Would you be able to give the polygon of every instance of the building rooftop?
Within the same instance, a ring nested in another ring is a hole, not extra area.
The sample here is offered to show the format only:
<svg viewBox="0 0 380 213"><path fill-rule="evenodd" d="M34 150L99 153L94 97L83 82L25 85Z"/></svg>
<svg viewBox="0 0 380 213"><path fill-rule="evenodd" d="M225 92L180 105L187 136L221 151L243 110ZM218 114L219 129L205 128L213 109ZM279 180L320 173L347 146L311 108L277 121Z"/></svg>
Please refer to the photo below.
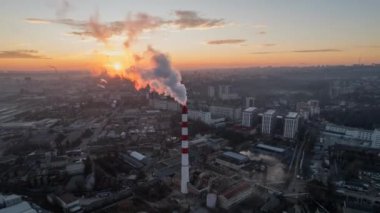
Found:
<svg viewBox="0 0 380 213"><path fill-rule="evenodd" d="M281 153L285 152L285 149L272 146L264 144L260 144L262 143L258 144L255 147L266 150L276 152Z"/></svg>
<svg viewBox="0 0 380 213"><path fill-rule="evenodd" d="M37 213L37 211L32 208L28 202L23 201L23 202L4 208L0 209L0 213L11 213L9 212L16 213Z"/></svg>
<svg viewBox="0 0 380 213"><path fill-rule="evenodd" d="M72 203L73 202L77 200L77 199L73 194L69 193L65 193L63 194L59 196L58 196L60 200L64 202L66 204Z"/></svg>
<svg viewBox="0 0 380 213"><path fill-rule="evenodd" d="M245 109L244 112L253 112L258 109L255 107L249 107Z"/></svg>
<svg viewBox="0 0 380 213"><path fill-rule="evenodd" d="M223 153L224 156L236 159L240 161L246 161L248 158L244 155L237 153L228 151Z"/></svg>
<svg viewBox="0 0 380 213"><path fill-rule="evenodd" d="M274 115L276 111L277 110L271 109L267 110L264 114L265 115Z"/></svg>
<svg viewBox="0 0 380 213"><path fill-rule="evenodd" d="M297 118L298 114L297 112L289 112L286 117L287 118Z"/></svg>
<svg viewBox="0 0 380 213"><path fill-rule="evenodd" d="M222 193L222 197L223 196L227 199L229 199L237 195L243 191L245 191L250 188L250 184L244 181L233 186Z"/></svg>

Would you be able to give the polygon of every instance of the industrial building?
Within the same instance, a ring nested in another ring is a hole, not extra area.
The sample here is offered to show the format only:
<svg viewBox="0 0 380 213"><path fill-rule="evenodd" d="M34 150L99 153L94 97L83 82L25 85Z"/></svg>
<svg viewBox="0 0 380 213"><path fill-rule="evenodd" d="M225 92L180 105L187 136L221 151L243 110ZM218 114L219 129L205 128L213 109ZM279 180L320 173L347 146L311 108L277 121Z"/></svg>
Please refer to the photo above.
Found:
<svg viewBox="0 0 380 213"><path fill-rule="evenodd" d="M221 155L216 158L216 162L220 164L229 168L237 170L246 165L250 162L249 158L246 156L239 153L228 151L227 152L223 152L222 155Z"/></svg>
<svg viewBox="0 0 380 213"><path fill-rule="evenodd" d="M251 151L254 153L262 153L270 155L283 156L285 155L286 151L286 149L269 145L260 143L253 145Z"/></svg>
<svg viewBox="0 0 380 213"><path fill-rule="evenodd" d="M38 206L30 203L26 201L23 201L21 196L13 194L9 195L6 195L0 194L0 213L35 213L40 212L43 210Z"/></svg>
<svg viewBox="0 0 380 213"><path fill-rule="evenodd" d="M243 201L249 197L252 194L253 190L251 186L248 182L243 181L241 182L236 184L230 187L229 187L218 196L220 207L224 209L229 209L235 205Z"/></svg>
<svg viewBox="0 0 380 213"><path fill-rule="evenodd" d="M339 125L334 124L330 123L325 123L324 127L322 131L322 139L331 145L338 144L354 146L359 147L363 147L380 148L380 129L371 130L356 128Z"/></svg>

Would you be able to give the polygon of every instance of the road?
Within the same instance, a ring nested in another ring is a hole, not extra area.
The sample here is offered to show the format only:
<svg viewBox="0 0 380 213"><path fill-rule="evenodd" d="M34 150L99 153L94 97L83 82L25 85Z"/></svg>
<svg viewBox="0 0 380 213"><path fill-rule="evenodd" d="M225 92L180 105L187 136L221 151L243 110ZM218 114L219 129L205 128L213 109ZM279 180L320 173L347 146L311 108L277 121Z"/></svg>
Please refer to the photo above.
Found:
<svg viewBox="0 0 380 213"><path fill-rule="evenodd" d="M291 164L289 168L289 174L291 174L291 179L287 189L284 193L288 194L291 193L297 194L300 193L304 193L305 191L306 181L302 180L302 168L304 159L305 151L305 144L309 142L310 142L310 135L308 129L305 133L304 141L298 142L300 143L296 146L295 151Z"/></svg>

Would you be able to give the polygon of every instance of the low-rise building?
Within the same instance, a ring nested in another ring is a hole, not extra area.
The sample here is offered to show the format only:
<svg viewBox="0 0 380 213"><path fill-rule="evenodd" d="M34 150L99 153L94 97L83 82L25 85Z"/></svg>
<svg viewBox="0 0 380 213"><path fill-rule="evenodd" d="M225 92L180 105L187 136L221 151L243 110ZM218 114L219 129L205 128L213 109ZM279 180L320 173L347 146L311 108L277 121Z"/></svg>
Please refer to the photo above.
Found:
<svg viewBox="0 0 380 213"><path fill-rule="evenodd" d="M213 117L210 112L207 112L199 110L189 110L188 113L189 119L195 120L199 120L206 124L211 126L220 127L225 125L225 118L221 117Z"/></svg>
<svg viewBox="0 0 380 213"><path fill-rule="evenodd" d="M216 162L220 164L229 168L237 170L246 165L250 162L249 158L246 156L239 153L228 151L227 152L223 152L222 155L221 155L216 158Z"/></svg>
<svg viewBox="0 0 380 213"><path fill-rule="evenodd" d="M70 193L64 193L64 194L57 196L56 197L58 205L61 207L63 212L66 213L78 213L83 212L83 210L78 199L73 195Z"/></svg>
<svg viewBox="0 0 380 213"><path fill-rule="evenodd" d="M325 141L331 145L338 144L354 146L361 147L365 147L380 148L380 130L378 129L373 130L369 130L338 125L330 123L326 123L322 131L322 137Z"/></svg>
<svg viewBox="0 0 380 213"><path fill-rule="evenodd" d="M217 105L213 105L209 107L209 111L210 110L212 116L223 117L224 117L231 120L236 121L240 120L241 116L241 108L239 107L225 106Z"/></svg>
<svg viewBox="0 0 380 213"><path fill-rule="evenodd" d="M219 195L218 198L220 207L227 210L246 199L252 194L253 190L249 183L244 181L241 182L236 184L228 188Z"/></svg>

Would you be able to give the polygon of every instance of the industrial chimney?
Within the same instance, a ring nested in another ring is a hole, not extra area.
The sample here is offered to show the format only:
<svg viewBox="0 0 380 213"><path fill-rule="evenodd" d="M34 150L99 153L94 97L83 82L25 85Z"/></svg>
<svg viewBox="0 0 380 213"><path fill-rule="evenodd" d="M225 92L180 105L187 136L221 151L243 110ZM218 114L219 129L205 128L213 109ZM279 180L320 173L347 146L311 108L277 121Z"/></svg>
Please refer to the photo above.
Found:
<svg viewBox="0 0 380 213"><path fill-rule="evenodd" d="M182 112L181 133L181 191L184 195L188 193L188 189L187 185L189 181L189 153L188 132L188 109L186 104L182 106Z"/></svg>

